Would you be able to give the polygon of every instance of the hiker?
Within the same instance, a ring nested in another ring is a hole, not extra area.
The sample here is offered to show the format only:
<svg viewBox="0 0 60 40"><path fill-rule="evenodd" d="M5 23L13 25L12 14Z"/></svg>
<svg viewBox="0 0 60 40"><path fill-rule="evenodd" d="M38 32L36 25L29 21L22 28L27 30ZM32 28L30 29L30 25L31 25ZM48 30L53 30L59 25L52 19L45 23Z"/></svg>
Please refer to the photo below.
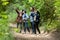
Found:
<svg viewBox="0 0 60 40"><path fill-rule="evenodd" d="M39 11L36 11L35 13L34 20L35 25L34 23L35 27L35 34L36 32L36 28L39 33L40 35L40 31L38 26L40 22L40 15Z"/></svg>
<svg viewBox="0 0 60 40"><path fill-rule="evenodd" d="M16 11L18 15L16 20L17 22L17 29L20 24L20 34L22 30L22 12L18 10L20 9L16 9Z"/></svg>
<svg viewBox="0 0 60 40"><path fill-rule="evenodd" d="M32 29L32 34L36 34L35 31L34 20L34 16L35 14L34 9L35 11L34 7L31 7L30 10L31 11L30 14L30 21Z"/></svg>
<svg viewBox="0 0 60 40"><path fill-rule="evenodd" d="M23 19L24 31L26 34L26 28L27 30L30 34L30 30L28 24L28 18L29 18L25 10L22 12L24 13L22 17Z"/></svg>

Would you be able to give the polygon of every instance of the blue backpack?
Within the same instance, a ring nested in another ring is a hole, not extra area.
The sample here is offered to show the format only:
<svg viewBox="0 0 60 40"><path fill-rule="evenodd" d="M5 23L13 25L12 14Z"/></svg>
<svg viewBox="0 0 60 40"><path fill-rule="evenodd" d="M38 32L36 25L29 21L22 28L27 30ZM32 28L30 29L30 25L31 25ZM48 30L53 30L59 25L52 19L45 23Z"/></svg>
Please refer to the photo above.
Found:
<svg viewBox="0 0 60 40"><path fill-rule="evenodd" d="M25 13L24 18L26 18L26 14Z"/></svg>

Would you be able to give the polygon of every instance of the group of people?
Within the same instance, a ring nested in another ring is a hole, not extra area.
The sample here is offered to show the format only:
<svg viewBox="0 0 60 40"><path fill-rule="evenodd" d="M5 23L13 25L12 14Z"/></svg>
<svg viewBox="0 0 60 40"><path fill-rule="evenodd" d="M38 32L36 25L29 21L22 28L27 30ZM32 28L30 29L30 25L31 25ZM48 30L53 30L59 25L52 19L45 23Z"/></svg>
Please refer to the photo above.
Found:
<svg viewBox="0 0 60 40"><path fill-rule="evenodd" d="M34 6L33 8L32 6L30 9L30 13L29 17L26 11L26 10L19 11L19 9L16 9L17 14L18 14L17 18L16 22L17 20L17 29L19 24L20 26L20 34L22 30L22 27L24 27L24 31L26 34L26 28L27 30L30 34L30 29L28 24L28 20L29 18L32 29L32 33L35 34L36 34L36 28L40 35L40 31L38 26L40 21L40 15L39 11L35 10Z"/></svg>

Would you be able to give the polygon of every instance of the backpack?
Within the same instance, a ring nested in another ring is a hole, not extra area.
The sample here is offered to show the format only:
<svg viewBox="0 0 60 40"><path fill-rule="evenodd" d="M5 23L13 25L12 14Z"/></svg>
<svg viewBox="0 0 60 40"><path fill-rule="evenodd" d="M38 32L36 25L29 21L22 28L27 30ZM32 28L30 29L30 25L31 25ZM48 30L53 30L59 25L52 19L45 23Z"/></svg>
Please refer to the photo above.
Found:
<svg viewBox="0 0 60 40"><path fill-rule="evenodd" d="M24 19L22 20L27 21L28 19L28 15L26 14L25 13L23 17Z"/></svg>
<svg viewBox="0 0 60 40"><path fill-rule="evenodd" d="M31 16L34 17L34 15L35 14L31 13Z"/></svg>
<svg viewBox="0 0 60 40"><path fill-rule="evenodd" d="M35 13L33 11L30 15L30 20L33 21L34 21L34 19Z"/></svg>
<svg viewBox="0 0 60 40"><path fill-rule="evenodd" d="M26 18L26 14L25 13L24 18Z"/></svg>
<svg viewBox="0 0 60 40"><path fill-rule="evenodd" d="M40 14L38 10L36 14L35 13L36 19L35 20L36 22L40 22Z"/></svg>

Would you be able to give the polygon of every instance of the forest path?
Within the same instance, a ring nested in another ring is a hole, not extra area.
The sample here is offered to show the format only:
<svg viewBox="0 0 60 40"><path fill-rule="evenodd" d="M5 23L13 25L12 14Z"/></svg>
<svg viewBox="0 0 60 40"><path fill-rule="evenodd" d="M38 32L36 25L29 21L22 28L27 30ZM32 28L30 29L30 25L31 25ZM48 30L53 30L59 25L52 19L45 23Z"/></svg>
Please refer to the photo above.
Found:
<svg viewBox="0 0 60 40"><path fill-rule="evenodd" d="M57 32L53 33L55 34L49 33L50 34L45 33L42 33L42 30L41 33L42 34L32 34L27 32L26 35L22 30L22 33L18 33L12 30L15 40L60 40L60 32L59 34L58 32L59 36L58 34L57 36ZM16 24L10 24L10 28L16 28Z"/></svg>

